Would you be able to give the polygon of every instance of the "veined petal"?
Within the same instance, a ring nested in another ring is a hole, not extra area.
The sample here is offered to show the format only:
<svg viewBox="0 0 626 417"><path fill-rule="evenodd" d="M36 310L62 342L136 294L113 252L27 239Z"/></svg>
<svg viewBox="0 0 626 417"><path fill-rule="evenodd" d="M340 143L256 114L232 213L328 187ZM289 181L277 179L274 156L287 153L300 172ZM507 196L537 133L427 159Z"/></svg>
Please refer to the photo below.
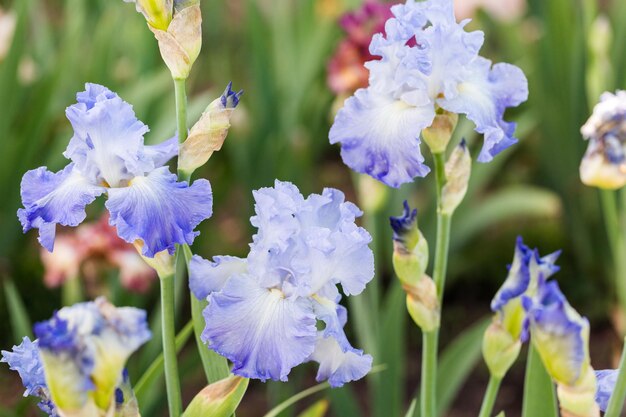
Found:
<svg viewBox="0 0 626 417"><path fill-rule="evenodd" d="M142 255L152 258L157 253L167 249L173 255L176 244L192 244L194 239L199 233L193 230L199 223L212 215L212 194L209 182L203 179L197 180L190 186L183 182L177 182L177 176L169 172L166 166L154 170L144 177L135 177L128 188L109 189L109 198L105 204L111 215L110 224L117 227L118 235L129 243L139 240L143 241Z"/></svg>
<svg viewBox="0 0 626 417"><path fill-rule="evenodd" d="M330 131L330 140L332 144L341 143L342 147L341 153L344 163L357 172L366 173L391 187L398 187L418 176L423 177L430 171L423 163L424 159L420 150L420 131L431 124L435 115L434 106L430 105L419 107L411 106L402 101L365 89L360 89L348 100L338 114Z"/></svg>
<svg viewBox="0 0 626 417"><path fill-rule="evenodd" d="M92 202L105 191L103 187L95 185L89 181L76 170L74 164L70 164L61 171L53 173L42 167L27 172L24 176L21 183L21 195L24 208L17 211L24 233L33 228L39 228L39 241L48 251L53 252L56 224L67 226L78 226L86 217L85 207Z"/></svg>
<svg viewBox="0 0 626 417"><path fill-rule="evenodd" d="M218 256L214 257L212 262L205 259L195 254L189 264L189 284L191 292L200 300L205 300L211 293L222 290L227 281L234 275L247 272L248 266L246 259L230 256Z"/></svg>
<svg viewBox="0 0 626 417"><path fill-rule="evenodd" d="M346 349L342 349L336 339L332 337L324 337L320 331L314 351L310 358L320 364L316 379L319 382L327 380L331 387L340 387L351 381L357 380L365 376L371 369L373 359L371 355L363 354L362 351L352 348Z"/></svg>
<svg viewBox="0 0 626 417"><path fill-rule="evenodd" d="M46 384L44 372L38 350L37 341L32 342L28 337L24 337L22 343L18 346L14 346L12 351L1 351L2 357L0 361L8 364L11 370L17 371L26 390L24 396L32 395L37 396L41 395L42 390L46 389Z"/></svg>
<svg viewBox="0 0 626 417"><path fill-rule="evenodd" d="M78 103L67 108L66 114L74 129L74 134L63 156L75 162L77 169L95 183L104 182L112 187L124 186L132 177L143 174L154 168L153 160L144 154L144 142L143 135L150 129L137 119L131 105L122 100L119 96L102 86L87 84L86 91L77 95Z"/></svg>
<svg viewBox="0 0 626 417"><path fill-rule="evenodd" d="M316 339L316 322L311 301L304 298L285 298L280 290L262 288L253 276L247 275L236 275L228 281L221 292L214 293L209 296L209 305L204 312L206 326L201 338L214 350L234 363L233 373L245 377L265 380L269 379L285 381L292 368L305 361L313 352Z"/></svg>
<svg viewBox="0 0 626 417"><path fill-rule="evenodd" d="M438 100L438 104L445 109L452 112L466 114L468 118L474 122L476 126L475 130L485 136L484 145L478 158L478 162L489 162L495 155L517 142L513 135L516 127L515 123L506 122L503 118L506 108L519 105L528 98L528 87L526 77L519 68L509 64L500 63L491 67L491 61L478 56L472 63L460 72L458 83L454 88L448 88L445 92L445 98Z"/></svg>

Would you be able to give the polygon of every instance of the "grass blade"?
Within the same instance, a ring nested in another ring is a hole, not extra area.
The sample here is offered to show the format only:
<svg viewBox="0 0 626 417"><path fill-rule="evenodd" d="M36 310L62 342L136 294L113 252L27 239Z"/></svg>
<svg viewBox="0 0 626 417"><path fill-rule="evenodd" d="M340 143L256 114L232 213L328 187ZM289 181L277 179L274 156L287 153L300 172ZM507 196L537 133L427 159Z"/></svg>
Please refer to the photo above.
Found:
<svg viewBox="0 0 626 417"><path fill-rule="evenodd" d="M25 335L32 339L33 338L31 321L26 308L18 291L13 282L9 279L7 279L4 284L5 295L11 323L14 335L14 339L16 343L20 342Z"/></svg>
<svg viewBox="0 0 626 417"><path fill-rule="evenodd" d="M528 357L524 387L524 395L523 402L522 417L558 417L558 412L556 396L553 383L546 371L539 355L531 344L529 348Z"/></svg>

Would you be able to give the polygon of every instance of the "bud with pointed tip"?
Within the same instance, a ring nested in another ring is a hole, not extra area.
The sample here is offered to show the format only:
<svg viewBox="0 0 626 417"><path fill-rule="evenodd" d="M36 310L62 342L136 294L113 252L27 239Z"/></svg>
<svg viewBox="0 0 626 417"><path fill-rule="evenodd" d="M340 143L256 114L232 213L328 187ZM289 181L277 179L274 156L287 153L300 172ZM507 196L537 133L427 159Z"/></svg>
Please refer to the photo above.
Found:
<svg viewBox="0 0 626 417"><path fill-rule="evenodd" d="M467 191L471 172L471 158L465 140L462 140L460 144L455 148L445 166L445 171L447 180L442 191L442 198L441 209L444 214L452 214L462 201Z"/></svg>
<svg viewBox="0 0 626 417"><path fill-rule="evenodd" d="M436 330L440 324L440 306L435 283L429 276L425 275L414 285L403 285L404 290L407 292L406 302L408 312L415 323L421 328L423 332L430 332Z"/></svg>
<svg viewBox="0 0 626 417"><path fill-rule="evenodd" d="M421 280L428 265L429 251L427 241L419 230L417 224L417 209L411 210L407 201L405 201L403 215L398 217L390 217L390 223L393 230L394 249L393 258L394 269L401 282L405 285L414 286Z"/></svg>
<svg viewBox="0 0 626 417"><path fill-rule="evenodd" d="M198 393L191 402L181 417L203 417L207 416L216 417L229 417L234 413L246 392L249 380L239 376L229 375L231 376L211 384Z"/></svg>
<svg viewBox="0 0 626 417"><path fill-rule="evenodd" d="M182 145L179 152L178 167L179 171L183 172L189 175L195 170L206 163L214 152L220 150L227 135L230 127L230 119L234 110L237 106L243 90L236 93L232 90L232 83L229 83L221 97L213 101L206 109L198 121L191 129L188 137Z"/></svg>
<svg viewBox="0 0 626 417"><path fill-rule="evenodd" d="M458 121L458 114L449 112L438 107L436 115L431 126L423 130L422 131L422 137L424 141L429 147L433 154L444 153L455 129Z"/></svg>

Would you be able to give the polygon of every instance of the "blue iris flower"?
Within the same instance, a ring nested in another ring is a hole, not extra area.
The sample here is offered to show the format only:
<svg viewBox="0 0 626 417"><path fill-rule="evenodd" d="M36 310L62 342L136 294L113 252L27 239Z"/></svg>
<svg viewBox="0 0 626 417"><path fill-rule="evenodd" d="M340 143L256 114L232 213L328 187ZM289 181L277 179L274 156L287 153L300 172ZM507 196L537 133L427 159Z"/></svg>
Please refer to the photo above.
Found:
<svg viewBox="0 0 626 417"><path fill-rule="evenodd" d="M596 371L595 373L597 380L597 384L596 401L600 409L605 412L608 407L609 401L614 391L617 381L619 374L619 370L615 369L609 369L605 370Z"/></svg>
<svg viewBox="0 0 626 417"><path fill-rule="evenodd" d="M370 72L368 87L357 91L338 113L329 135L331 143L340 143L342 158L349 167L360 173L366 173L392 187L397 187L429 172L420 150L420 132L432 124L438 109L465 115L475 124L475 130L484 135L484 144L477 161L488 162L498 153L517 142L513 135L516 125L503 119L505 109L524 103L528 95L527 81L522 71L515 66L503 63L492 66L492 62L478 55L485 36L481 31L467 32L463 29L469 21L455 22L452 0L429 0L421 2L407 0L406 4L392 6L393 17L386 22L385 29L386 35L376 34L371 41L370 52L382 59L368 62L366 66Z"/></svg>
<svg viewBox="0 0 626 417"><path fill-rule="evenodd" d="M259 231L254 235L249 254L246 259L226 256L216 257L210 262L195 255L190 264L190 288L197 298L210 301L204 312L206 324L202 337L209 347L234 362L233 372L244 377L285 381L292 368L306 361L315 361L320 364L317 380L327 380L333 388L363 377L371 369L372 357L351 346L343 330L347 320L347 310L339 304L341 297L338 284L345 295L358 295L373 277L374 267L373 254L368 245L372 239L368 232L355 224L355 219L363 213L353 204L345 201L343 193L334 189L325 189L321 195L312 193L306 200L293 184L276 181L274 188L264 188L254 192L256 214L250 220Z"/></svg>
<svg viewBox="0 0 626 417"><path fill-rule="evenodd" d="M77 94L77 103L67 109L66 114L75 131L64 154L71 162L63 169L54 173L43 167L28 171L22 179L21 192L24 208L17 210L24 232L34 228L39 229L39 241L49 252L53 250L56 225L77 226L86 218L85 207L105 192L108 196L106 206L110 213L110 224L116 226L120 237L130 243L140 243L143 256L152 257L157 253L166 250L173 254L176 244L191 244L199 232L194 231L197 225L212 214L212 195L210 183L202 178L191 185L178 181L165 165L178 151L177 137L154 146L144 145L144 135L149 128L138 120L131 106L110 90L100 85L87 84L85 91Z"/></svg>

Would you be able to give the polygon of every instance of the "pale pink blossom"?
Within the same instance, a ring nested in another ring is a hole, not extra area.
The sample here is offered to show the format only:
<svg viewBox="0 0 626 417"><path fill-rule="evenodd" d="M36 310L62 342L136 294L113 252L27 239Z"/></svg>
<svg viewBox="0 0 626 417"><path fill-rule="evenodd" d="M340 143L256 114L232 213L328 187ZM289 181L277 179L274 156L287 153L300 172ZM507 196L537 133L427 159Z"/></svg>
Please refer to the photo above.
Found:
<svg viewBox="0 0 626 417"><path fill-rule="evenodd" d="M523 16L526 11L527 5L527 0L454 0L455 12L457 19L461 20L474 17L478 9L483 10L497 20L505 22L513 21Z"/></svg>

